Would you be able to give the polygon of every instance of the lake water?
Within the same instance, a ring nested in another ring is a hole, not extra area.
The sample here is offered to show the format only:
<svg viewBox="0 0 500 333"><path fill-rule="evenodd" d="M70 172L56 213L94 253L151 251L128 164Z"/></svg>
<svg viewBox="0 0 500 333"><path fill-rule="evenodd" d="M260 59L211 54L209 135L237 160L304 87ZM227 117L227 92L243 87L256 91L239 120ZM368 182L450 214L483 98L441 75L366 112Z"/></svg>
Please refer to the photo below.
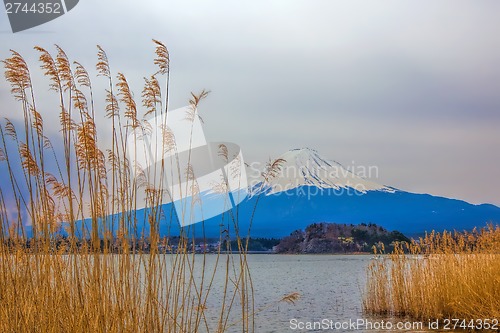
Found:
<svg viewBox="0 0 500 333"><path fill-rule="evenodd" d="M363 317L362 308L362 292L366 278L366 267L370 261L371 256L345 255L251 255L249 259L252 277L255 287L255 295L258 306L271 302L290 292L300 292L301 298L293 305L280 303L280 305L256 315L257 332L279 332L298 331L299 322L320 321L325 318L337 321L344 321ZM297 318L297 329L293 330L290 321Z"/></svg>
<svg viewBox="0 0 500 333"><path fill-rule="evenodd" d="M385 318L368 317L363 313L362 304L362 296L366 278L366 269L372 256L368 255L283 255L249 254L248 260L254 287L254 294L257 309L276 304L255 315L255 332L271 333L292 332L373 332L378 331L391 332L416 331L413 329L375 329L381 320L389 320ZM297 292L301 294L301 298L294 304L283 303L275 304L279 299L292 292ZM324 326L311 329L305 328L308 323L317 321L328 320L333 330ZM218 290L214 285L214 292L208 305L207 314L211 312L211 308L217 308ZM369 329L362 325L355 328L345 326L362 319L370 321L373 326ZM395 326L399 320L393 318L392 322Z"/></svg>

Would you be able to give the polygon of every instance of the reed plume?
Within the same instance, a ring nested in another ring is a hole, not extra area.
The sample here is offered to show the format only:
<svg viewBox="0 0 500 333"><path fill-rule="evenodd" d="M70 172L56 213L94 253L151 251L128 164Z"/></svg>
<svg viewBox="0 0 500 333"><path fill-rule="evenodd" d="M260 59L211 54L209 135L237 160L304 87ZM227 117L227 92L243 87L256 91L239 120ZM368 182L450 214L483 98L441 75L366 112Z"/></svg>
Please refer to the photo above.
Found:
<svg viewBox="0 0 500 333"><path fill-rule="evenodd" d="M12 94L20 104L24 122L20 125L7 119L0 126L0 165L10 185L0 188L0 332L227 332L236 329L243 332L255 332L253 287L246 257L247 242L239 236L237 216L232 216L238 246L237 253L223 254L224 249L218 248L215 254L215 265L209 266L206 251L195 253L198 242L205 244L204 223L200 224L203 236L201 240L196 238L189 227L181 230L179 237L161 236L160 229L178 227L171 211L169 221L162 201L168 194L161 185L164 180L152 177L128 159L130 129L140 128L147 132L154 126L159 126L164 153L176 152L175 138L167 123L159 124L140 118L138 114L153 115L167 111L170 62L169 51L163 43L154 40L156 73L145 78L141 104L137 104L127 79L123 73L113 74L107 53L98 45L96 75L107 80L108 86L104 91L105 105L94 105L92 75L81 62L73 61L61 47L55 45L55 56L42 47L36 46L42 71L49 81L49 89L58 102L59 132L55 138L49 135L43 113L37 106L37 99L27 63L19 53L11 50L11 56L2 62ZM191 205L200 205L199 188L193 168L189 165L185 172L189 183L187 191L193 198ZM209 94L204 89L199 95L192 94L189 103L193 118L200 103ZM214 309L207 305L214 288L221 292L220 307ZM141 211L137 207L141 190L146 194L146 208ZM164 95L157 77L161 75L168 76ZM102 141L100 132L110 129L111 143ZM281 300L294 303L298 298L295 294ZM110 126L100 124L101 116L111 122ZM223 157L228 159L227 147L220 147ZM279 163L269 169L274 175ZM224 275L220 281L214 278L220 274ZM228 235L221 233L220 242Z"/></svg>

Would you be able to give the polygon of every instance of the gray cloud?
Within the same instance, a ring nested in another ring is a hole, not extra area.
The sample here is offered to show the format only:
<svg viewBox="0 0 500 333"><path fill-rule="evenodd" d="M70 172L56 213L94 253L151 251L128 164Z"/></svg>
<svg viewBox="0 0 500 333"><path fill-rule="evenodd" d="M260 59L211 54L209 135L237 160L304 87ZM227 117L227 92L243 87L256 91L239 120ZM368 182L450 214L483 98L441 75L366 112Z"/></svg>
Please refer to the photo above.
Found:
<svg viewBox="0 0 500 333"><path fill-rule="evenodd" d="M36 44L49 48L55 43L59 44L73 57L92 69L95 62L95 44L103 45L110 57L113 71L124 71L139 97L143 77L154 71L152 38L160 39L169 46L172 59L171 107L184 106L191 92L208 88L213 91L201 108L211 141L221 140L237 142L243 147L247 160L263 160L292 148L306 146L318 149L323 156L348 164L354 160L357 164L378 165L380 169L380 182L411 191L426 192L474 201L499 203L500 178L494 176L499 163L500 125L500 41L497 37L500 3L495 1L442 1L424 4L418 1L387 1L383 3L366 1L273 1L267 2L201 1L153 1L147 2L82 0L70 13L47 24L23 33L11 34L6 20L0 22L0 58L6 58L9 47L22 52L34 67L37 55L31 48ZM6 94L6 83L0 82L1 117L15 104ZM47 91L39 91L40 97L51 97ZM47 84L37 76L35 83Z"/></svg>

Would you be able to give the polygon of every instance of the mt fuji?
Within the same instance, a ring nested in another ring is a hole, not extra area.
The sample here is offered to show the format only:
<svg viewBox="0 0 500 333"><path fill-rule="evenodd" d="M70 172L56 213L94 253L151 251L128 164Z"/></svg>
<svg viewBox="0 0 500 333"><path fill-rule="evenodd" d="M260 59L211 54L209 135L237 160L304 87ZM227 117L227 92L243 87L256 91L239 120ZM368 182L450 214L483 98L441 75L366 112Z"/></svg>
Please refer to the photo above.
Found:
<svg viewBox="0 0 500 333"><path fill-rule="evenodd" d="M287 152L279 157L283 162L278 176L271 179L263 188L267 194L274 194L303 186L311 186L320 189L326 189L345 190L352 189L364 194L370 191L378 191L394 193L395 189L372 182L356 174L352 171L343 167L340 163L323 159L315 150L306 148L294 149ZM364 173L369 173L369 169L363 169Z"/></svg>
<svg viewBox="0 0 500 333"><path fill-rule="evenodd" d="M424 194L412 193L389 186L377 184L357 170L344 167L339 163L322 158L315 150L304 148L291 150L279 157L281 169L273 176L265 181L258 171L246 170L249 177L249 195L235 208L223 214L189 226L188 231L196 236L219 237L222 231L234 237L237 224L240 236L246 236L250 232L250 237L283 237L298 229L303 229L313 223L325 222L343 224L373 223L390 230L397 230L409 236L421 236L427 231L457 230L462 231L485 226L489 223L500 223L500 208L490 204L476 205L460 200ZM162 210L163 219L159 225L161 235L179 235L179 227L172 203L163 205ZM147 223L140 223L146 228L138 231L147 233Z"/></svg>
<svg viewBox="0 0 500 333"><path fill-rule="evenodd" d="M283 237L298 229L303 229L312 223L325 222L348 224L374 223L390 230L397 230L409 236L422 235L425 231L460 230L470 230L476 227L482 227L491 222L496 223L500 222L500 208L490 204L475 205L459 200L425 194L412 193L373 182L336 162L325 159L312 149L305 148L290 150L279 157L282 161L281 169L275 177L264 183L262 178L254 180L250 196L239 205L233 215L237 217L240 232L245 233L249 229L251 237ZM216 226L228 224L229 217L219 217L205 221L204 230L209 233L220 231Z"/></svg>

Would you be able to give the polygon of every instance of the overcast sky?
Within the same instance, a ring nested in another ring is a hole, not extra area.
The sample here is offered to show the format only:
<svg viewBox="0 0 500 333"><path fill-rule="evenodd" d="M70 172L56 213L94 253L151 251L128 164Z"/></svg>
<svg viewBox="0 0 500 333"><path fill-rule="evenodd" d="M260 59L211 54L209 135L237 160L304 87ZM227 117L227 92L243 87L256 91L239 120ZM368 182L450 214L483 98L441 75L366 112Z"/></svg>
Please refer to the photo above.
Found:
<svg viewBox="0 0 500 333"><path fill-rule="evenodd" d="M463 199L475 203L489 202L500 205L500 76L500 1L490 1L355 1L310 0L256 1L165 1L81 0L73 10L54 21L21 33L12 34L4 9L0 11L0 58L7 58L9 49L15 49L25 56L35 72L37 54L32 48L36 44L53 51L54 42L63 47L71 58L92 69L96 61L96 44L100 44L108 53L113 71L125 73L139 98L142 78L154 72L152 37L168 45L171 56L171 108L185 106L191 92L205 88L213 91L200 109L205 122L205 131L210 141L230 141L241 145L246 161L263 161L297 147L313 147L325 158L335 160L346 165L379 166L378 182L412 192L425 193ZM0 116L16 117L19 113L3 78L0 82ZM40 97L47 95L46 81L38 79L34 73Z"/></svg>

